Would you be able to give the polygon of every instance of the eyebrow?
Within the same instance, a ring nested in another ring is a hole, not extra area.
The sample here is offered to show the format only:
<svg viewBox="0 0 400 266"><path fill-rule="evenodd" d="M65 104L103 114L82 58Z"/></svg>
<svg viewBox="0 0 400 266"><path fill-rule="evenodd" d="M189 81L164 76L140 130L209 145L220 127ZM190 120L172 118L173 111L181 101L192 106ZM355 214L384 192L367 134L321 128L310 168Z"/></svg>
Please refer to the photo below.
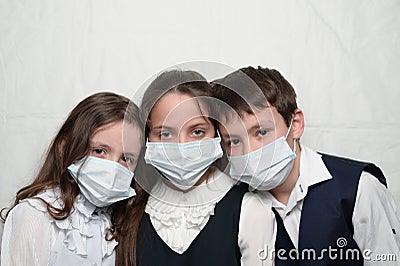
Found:
<svg viewBox="0 0 400 266"><path fill-rule="evenodd" d="M155 126L150 129L153 130L159 130L164 129L169 130L173 130L173 128L169 126L161 125L159 126Z"/></svg>
<svg viewBox="0 0 400 266"><path fill-rule="evenodd" d="M200 122L195 124L191 126L189 127L192 128L193 128L201 126L205 126L210 125L206 122Z"/></svg>
<svg viewBox="0 0 400 266"><path fill-rule="evenodd" d="M104 143L100 142L92 142L90 143L92 147L100 146L106 148L110 150L112 149L112 147Z"/></svg>
<svg viewBox="0 0 400 266"><path fill-rule="evenodd" d="M265 126L269 126L274 125L274 121L270 120L260 120L259 123L255 124L248 129L245 130L250 131L251 131L259 129Z"/></svg>
<svg viewBox="0 0 400 266"><path fill-rule="evenodd" d="M125 152L122 154L125 156L129 156L134 157L132 158L136 160L137 159L137 155L135 153Z"/></svg>
<svg viewBox="0 0 400 266"><path fill-rule="evenodd" d="M110 151L112 150L112 147L106 144L99 142L92 142L91 144L92 148L98 146L103 147ZM123 155L126 156L132 156L135 160L137 156L135 153L127 152L123 152Z"/></svg>
<svg viewBox="0 0 400 266"><path fill-rule="evenodd" d="M161 129L173 131L175 130L175 128L170 126L164 125L158 125L160 126L155 126L150 129L153 130L161 130ZM190 126L190 128L194 128L200 126L205 126L210 124L206 121L202 121Z"/></svg>
<svg viewBox="0 0 400 266"><path fill-rule="evenodd" d="M274 122L271 120L261 120L260 123L257 123L250 127L251 128L246 129L246 132L256 131L257 130L263 127L263 126L267 126L274 125ZM228 134L222 134L222 137L225 138L240 138L240 135L232 134L226 133Z"/></svg>
<svg viewBox="0 0 400 266"><path fill-rule="evenodd" d="M223 134L220 136L224 139L241 138L240 137L239 135L231 134Z"/></svg>

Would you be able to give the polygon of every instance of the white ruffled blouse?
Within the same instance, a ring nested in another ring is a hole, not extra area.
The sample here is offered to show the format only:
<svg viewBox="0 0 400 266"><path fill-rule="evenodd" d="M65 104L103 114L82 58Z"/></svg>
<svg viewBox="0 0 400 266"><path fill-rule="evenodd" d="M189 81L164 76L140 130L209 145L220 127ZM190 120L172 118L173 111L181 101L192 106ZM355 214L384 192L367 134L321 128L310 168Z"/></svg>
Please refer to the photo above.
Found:
<svg viewBox="0 0 400 266"><path fill-rule="evenodd" d="M1 251L1 265L111 265L115 265L115 254L114 249L118 243L114 240L109 242L105 238L105 232L111 225L110 216L106 208L98 208L85 199L84 195L78 194L71 213L65 220L55 220L48 214L46 206L41 200L33 198L24 199L16 206L12 209L7 218L4 228ZM56 208L60 208L63 204L60 199L60 193L59 189L53 189L44 191L36 196L49 203Z"/></svg>
<svg viewBox="0 0 400 266"><path fill-rule="evenodd" d="M145 211L150 217L151 222L159 237L174 251L179 254L183 254L194 240L200 233L214 213L215 206L227 193L235 184L233 180L223 173L216 170L212 177L207 181L193 189L188 191L180 191L170 187L159 179L151 191ZM273 265L273 260L260 260L258 257L258 251L266 246L273 249L275 240L276 230L274 223L274 217L270 205L266 205L253 193L246 193L242 202L239 226L238 245L242 254L241 265Z"/></svg>

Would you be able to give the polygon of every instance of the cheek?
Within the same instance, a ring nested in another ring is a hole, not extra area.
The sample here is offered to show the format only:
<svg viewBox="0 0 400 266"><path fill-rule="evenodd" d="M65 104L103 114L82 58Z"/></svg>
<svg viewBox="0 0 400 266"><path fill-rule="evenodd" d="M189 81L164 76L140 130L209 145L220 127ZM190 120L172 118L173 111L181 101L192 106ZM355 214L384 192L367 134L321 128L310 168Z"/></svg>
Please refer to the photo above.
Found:
<svg viewBox="0 0 400 266"><path fill-rule="evenodd" d="M217 133L216 135L214 130L209 130L205 133L205 137L209 138L213 138L218 136Z"/></svg>
<svg viewBox="0 0 400 266"><path fill-rule="evenodd" d="M125 163L123 164L122 165L127 168L131 171L134 172L136 168L137 164L137 160L136 162L127 164L128 163L123 162Z"/></svg>
<svg viewBox="0 0 400 266"><path fill-rule="evenodd" d="M269 144L266 142L262 140L264 139L254 137L249 139L249 146L248 151L244 152L247 153L252 152L259 149L263 146Z"/></svg>
<svg viewBox="0 0 400 266"><path fill-rule="evenodd" d="M87 155L94 157L105 159L106 159L108 158L106 154L102 153L102 154L97 153L97 152L92 151Z"/></svg>
<svg viewBox="0 0 400 266"><path fill-rule="evenodd" d="M243 154L243 152L241 152L239 148L235 147L232 147L227 149L227 154L230 156L238 156Z"/></svg>
<svg viewBox="0 0 400 266"><path fill-rule="evenodd" d="M128 167L128 165L125 161L121 160L118 162L118 163L124 167L130 169L131 169L131 168L130 164Z"/></svg>

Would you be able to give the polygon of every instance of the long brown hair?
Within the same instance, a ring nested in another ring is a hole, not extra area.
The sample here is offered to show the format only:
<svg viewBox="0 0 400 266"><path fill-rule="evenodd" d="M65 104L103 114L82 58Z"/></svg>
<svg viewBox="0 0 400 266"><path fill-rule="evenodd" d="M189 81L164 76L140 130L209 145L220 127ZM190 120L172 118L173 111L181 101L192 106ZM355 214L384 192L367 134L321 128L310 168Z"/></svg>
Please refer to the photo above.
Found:
<svg viewBox="0 0 400 266"><path fill-rule="evenodd" d="M140 107L142 114L142 120L145 121L145 138L148 138L149 128L147 124L151 112L154 106L161 97L170 92L174 92L189 95L193 97L209 97L211 94L211 89L209 84L203 76L194 71L171 70L161 74L150 83L144 94ZM140 228L140 222L143 216L149 195L146 191L136 184L135 188L137 193L134 205L126 205L122 207L126 212L131 213L130 224L126 223L123 226L124 238L118 241L116 265L136 265L136 245L137 235ZM148 190L152 185L152 178L147 178L156 173L155 169L144 162L143 157L144 147L135 172L136 178L136 182ZM216 128L216 124L212 119L208 118ZM205 108L210 108L206 104Z"/></svg>
<svg viewBox="0 0 400 266"><path fill-rule="evenodd" d="M58 187L61 192L60 198L64 204L62 208L56 208L50 204L42 200L44 204L46 204L49 215L55 219L60 220L65 219L70 213L76 198L80 191L78 186L67 170L67 167L77 160L81 159L89 153L91 146L90 142L91 138L97 129L112 122L123 121L142 129L143 125L138 107L127 98L118 94L107 92L102 92L91 95L80 102L70 113L68 117L51 143L49 147L43 164L36 177L31 184L24 187L17 192L15 200L10 209L2 209L1 214L1 218L3 222L6 220L10 210L18 204L20 200L32 197L45 190ZM123 236L126 229L124 224L130 224L129 220L132 214L124 210L132 210L135 204L136 198L132 198L111 205L113 228L111 229L112 235L107 238L119 240ZM142 139L138 145L142 145L143 141Z"/></svg>
<svg viewBox="0 0 400 266"><path fill-rule="evenodd" d="M114 230L111 235L111 239L115 238L118 242L118 246L116 248L116 265L136 265L136 248L137 244L136 241L140 225L145 209L149 195L136 181L133 185L137 195L133 198L123 201L117 202L112 205L114 211L113 220ZM142 170L145 165L143 157L144 149L142 149L135 172L135 178L146 179L144 176L149 172Z"/></svg>

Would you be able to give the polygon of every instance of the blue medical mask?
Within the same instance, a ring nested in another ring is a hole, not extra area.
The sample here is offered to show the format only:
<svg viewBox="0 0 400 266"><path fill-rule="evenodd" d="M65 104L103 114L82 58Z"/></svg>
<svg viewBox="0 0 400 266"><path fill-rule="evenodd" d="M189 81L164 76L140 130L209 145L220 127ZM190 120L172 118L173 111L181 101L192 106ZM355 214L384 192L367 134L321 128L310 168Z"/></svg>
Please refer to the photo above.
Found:
<svg viewBox="0 0 400 266"><path fill-rule="evenodd" d="M220 137L216 138L209 138L197 141L183 143L161 142L151 142L147 141L146 146L146 150L144 158L147 164L151 164L162 173L162 175L170 181L178 188L182 190L187 190L197 183L214 161L222 157L223 153L220 143L221 141Z"/></svg>
<svg viewBox="0 0 400 266"><path fill-rule="evenodd" d="M230 175L233 179L241 181L249 184L251 189L268 190L275 188L285 182L293 167L296 154L296 143L294 143L294 151L291 149L286 140L292 125L291 121L287 134L279 138L273 142L245 155L229 157L230 165Z"/></svg>
<svg viewBox="0 0 400 266"><path fill-rule="evenodd" d="M86 198L91 203L98 207L108 206L115 202L129 198L136 195L135 190L130 186L134 173L130 171L117 162L90 156L89 156L70 165L68 169L71 175L77 183L81 192Z"/></svg>

